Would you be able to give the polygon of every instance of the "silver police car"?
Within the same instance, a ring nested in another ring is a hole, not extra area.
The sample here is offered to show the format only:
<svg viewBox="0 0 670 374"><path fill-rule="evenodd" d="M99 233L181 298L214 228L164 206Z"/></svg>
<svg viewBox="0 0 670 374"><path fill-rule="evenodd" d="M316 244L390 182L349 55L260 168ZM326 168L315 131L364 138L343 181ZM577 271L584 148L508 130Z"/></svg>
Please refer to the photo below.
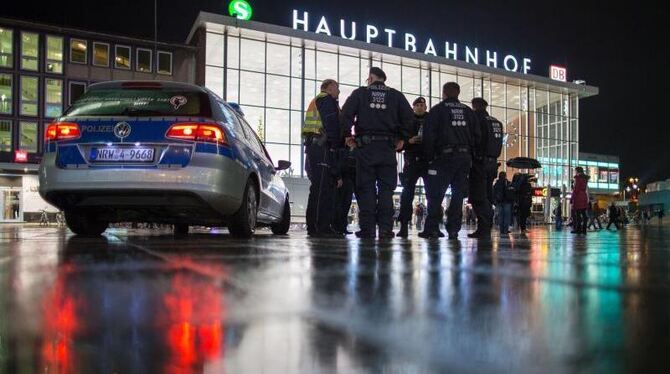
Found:
<svg viewBox="0 0 670 374"><path fill-rule="evenodd" d="M190 84L149 81L114 81L91 85L86 93L66 110L62 116L46 127L44 156L40 168L40 194L44 199L64 211L68 227L78 235L99 235L113 222L149 222L174 224L176 234L187 234L190 225L227 226L232 236L249 238L258 226L269 226L274 234L286 234L290 224L289 192L277 172L291 167L289 161L281 161L275 166L260 139L238 111L207 89Z"/></svg>

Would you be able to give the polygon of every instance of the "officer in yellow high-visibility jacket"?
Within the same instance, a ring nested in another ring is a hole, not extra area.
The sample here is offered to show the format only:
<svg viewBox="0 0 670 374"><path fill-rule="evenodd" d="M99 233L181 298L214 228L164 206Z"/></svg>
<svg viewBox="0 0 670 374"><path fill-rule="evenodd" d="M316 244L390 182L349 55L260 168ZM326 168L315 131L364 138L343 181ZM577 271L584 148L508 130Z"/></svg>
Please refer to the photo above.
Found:
<svg viewBox="0 0 670 374"><path fill-rule="evenodd" d="M336 165L337 149L342 147L343 141L339 121L339 105L337 100L339 96L339 85L335 80L327 79L321 83L321 91L310 103L307 110L302 131L305 146L306 160L305 166L310 182L310 187L306 215L308 235L315 237L343 237L343 235L336 232L331 228L332 219L334 208L333 201L337 180L336 175L338 171Z"/></svg>

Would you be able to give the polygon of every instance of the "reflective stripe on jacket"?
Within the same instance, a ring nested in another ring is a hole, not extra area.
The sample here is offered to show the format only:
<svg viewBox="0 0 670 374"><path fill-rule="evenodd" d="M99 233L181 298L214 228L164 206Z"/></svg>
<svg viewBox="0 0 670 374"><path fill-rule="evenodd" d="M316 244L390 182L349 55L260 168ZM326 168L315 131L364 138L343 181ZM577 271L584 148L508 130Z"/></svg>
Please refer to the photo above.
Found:
<svg viewBox="0 0 670 374"><path fill-rule="evenodd" d="M302 129L302 135L320 135L323 131L323 126L320 114L317 107L316 102L319 99L328 95L328 94L324 92L320 92L309 104L305 116L304 123Z"/></svg>

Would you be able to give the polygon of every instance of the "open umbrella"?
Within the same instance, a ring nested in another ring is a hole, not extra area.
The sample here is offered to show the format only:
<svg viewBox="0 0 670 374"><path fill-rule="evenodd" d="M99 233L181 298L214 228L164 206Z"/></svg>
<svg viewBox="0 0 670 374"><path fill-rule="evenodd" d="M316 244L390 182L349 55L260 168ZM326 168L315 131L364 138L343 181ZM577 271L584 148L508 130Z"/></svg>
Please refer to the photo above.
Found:
<svg viewBox="0 0 670 374"><path fill-rule="evenodd" d="M507 161L506 164L509 167L520 169L537 169L542 167L539 161L533 158L525 157L516 157Z"/></svg>

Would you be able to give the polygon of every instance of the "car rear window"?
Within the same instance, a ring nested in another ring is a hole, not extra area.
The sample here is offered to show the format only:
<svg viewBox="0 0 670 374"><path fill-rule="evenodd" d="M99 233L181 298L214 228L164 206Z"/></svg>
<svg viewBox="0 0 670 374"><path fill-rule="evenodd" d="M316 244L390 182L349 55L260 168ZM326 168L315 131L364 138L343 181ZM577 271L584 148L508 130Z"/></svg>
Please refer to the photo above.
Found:
<svg viewBox="0 0 670 374"><path fill-rule="evenodd" d="M66 116L186 116L211 117L211 109L208 97L206 93L180 90L150 89L109 88L111 89L99 89L88 91L72 104L64 114Z"/></svg>

